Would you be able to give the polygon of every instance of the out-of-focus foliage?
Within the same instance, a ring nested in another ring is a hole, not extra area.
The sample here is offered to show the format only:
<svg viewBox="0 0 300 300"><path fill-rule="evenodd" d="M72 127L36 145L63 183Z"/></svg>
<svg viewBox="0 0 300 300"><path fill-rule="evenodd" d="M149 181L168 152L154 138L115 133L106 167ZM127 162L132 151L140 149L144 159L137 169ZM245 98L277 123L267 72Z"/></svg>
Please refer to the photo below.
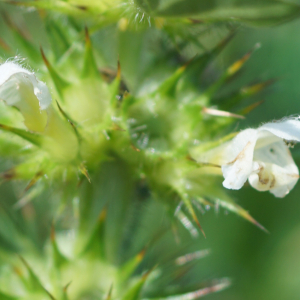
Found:
<svg viewBox="0 0 300 300"><path fill-rule="evenodd" d="M202 258L207 257L209 250L203 249L199 242L186 235L186 231L179 227L177 234L182 246L179 246L173 236L169 220L164 217L165 208L151 198L146 185L135 185L128 173L127 167L118 161L109 163L102 167L100 172L91 178L99 184L91 186L87 181L77 188L77 193L86 197L84 202L79 202L77 197L69 204L61 202L70 190L71 182L65 182L56 203L45 203L45 199L50 197L47 189L30 204L24 203L12 212L10 207L16 198L6 193L6 201L2 201L1 209L0 292L1 299L37 300L46 299L107 299L126 299L131 300L144 298L151 299L164 299L171 295L177 299L192 299L225 289L231 283L227 278L201 281L193 275ZM186 253L188 244L193 253ZM190 277L188 284L180 286Z"/></svg>
<svg viewBox="0 0 300 300"><path fill-rule="evenodd" d="M233 289L217 295L214 299L251 299L284 297L288 292L291 299L297 299L297 274L291 271L293 262L297 262L297 245L293 242L297 234L297 213L289 208L297 205L296 199L292 204L277 203L268 195L246 190L244 197L239 193L232 193L230 198L222 190L220 180L213 181L204 173L199 175L199 170L189 173L185 166L195 164L184 155L188 146L183 143L177 146L176 141L181 134L179 123L184 124L183 129L190 130L191 116L201 111L201 121L210 131L195 129L204 141L214 138L214 145L225 140L218 140L225 132L234 131L237 127L226 127L232 124L234 119L212 116L213 109L226 110L241 116L249 113L259 104L263 105L249 115L257 126L257 115L264 114L260 121L275 117L272 109L278 105L280 113L275 116L282 117L282 104L261 104L262 96L255 94L271 83L270 78L278 78L284 72L277 59L262 69L271 54L259 59L260 66L252 69L256 58L265 48L257 52L251 64L247 64L256 75L240 76L239 68L246 62L249 55L244 56L259 40L251 30L252 41L242 38L243 34L248 38L248 31L242 30L233 50L234 55L224 62L224 55L220 55L218 67L211 60L226 46L224 38L238 22L254 25L274 25L298 16L299 6L290 2L270 1L138 1L111 9L117 3L113 1L105 5L98 1L48 1L14 2L25 6L43 8L39 12L44 25L40 26L39 16L35 13L20 11L15 15L9 15L5 5L6 17L1 20L1 35L2 59L19 54L23 57L29 57L26 63L39 72L45 81L50 85L51 79L43 62L39 49L41 44L51 65L60 76L70 80L75 91L77 77L82 67L84 47L84 28L76 18L94 17L86 22L90 29L95 58L102 75L98 82L109 82L108 87L116 76L118 54L121 65L122 75L118 97L128 90L132 95L125 94L131 106L127 113L147 128L140 128L135 124L127 124L132 144L123 154L117 142L101 159L108 160L104 165L89 163L92 182L101 178L101 186L92 188L82 174L78 176L78 187L69 183L69 173L58 172L61 179L59 184L42 177L35 177L39 169L24 169L29 181L14 185L13 191L8 183L2 188L7 200L3 201L1 243L6 250L22 251L37 276L46 276L44 266L50 258L61 260L52 235L52 244L48 237L52 216L58 217L57 238L61 248L67 238L73 239L76 232L81 245L87 242L97 223L97 219L105 204L111 202L106 230L108 237L107 252L114 266L118 266L136 255L150 238L146 233L157 224L156 211L164 212L166 208L151 202L150 207L142 201L137 204L138 210L126 203L136 197L156 198L169 207L167 211L171 216L175 211L177 217L193 236L197 236L197 225L186 217L195 210L209 239L203 243L213 250L213 254L203 264L200 275L196 270L185 277L179 272L180 281L177 286L168 285L168 275L162 275L160 283L154 283L159 293L153 292L152 297L183 294L190 299L198 294L186 294L192 290L202 290L204 295L227 285L228 281L199 285L199 278L216 278L225 274L237 279ZM13 158L13 162L2 161L2 170L8 169L20 162L20 151L24 160L33 155L32 162L36 167L35 151L17 138L10 138L10 144L4 147L9 135L3 133L1 151ZM239 213L255 223L248 213L230 199L239 199L239 203L249 209L272 233L271 238L245 223L233 218L203 214L213 206L218 213L220 205ZM158 174L156 169L139 170L132 178L132 162L136 167L140 161L152 159L161 168ZM167 257L175 242L168 238L159 253ZM155 260L148 259L145 267L132 274L143 280L142 272L155 266ZM147 109L149 104L159 106L158 112L160 128L152 120L158 118ZM71 14L71 19L45 13L44 8ZM30 270L14 259L11 265L16 265L15 270L24 270L23 276L30 275ZM9 125L12 118L18 115L16 111L9 111L0 121ZM122 125L109 131L109 139L122 136ZM62 101L61 86L56 91L54 83L51 88L57 100ZM176 100L176 106L160 104L158 95L168 102ZM182 187L187 188L186 183L193 184L192 193L187 196ZM2 275L17 277L10 268L5 267ZM9 214L13 217L26 238L12 225ZM257 279L258 267L265 271L259 284ZM27 183L31 184L32 175L36 185L25 193ZM9 211L14 203L20 210L16 214ZM282 229L282 240L278 242L274 237ZM205 190L217 193L207 200ZM102 137L105 145L109 144L106 131ZM178 272L166 265L167 274ZM110 278L111 264L103 276ZM135 228L142 230L137 236L131 235ZM72 210L77 215L78 219L67 216ZM171 186L175 194L164 187L161 191L161 185ZM83 270L79 266L75 271L80 277ZM11 179L13 174L8 172L3 179ZM178 113L182 107L187 110L186 115ZM172 118L165 118L165 111L172 113ZM172 159L168 161L168 149L172 150ZM230 21L230 26L218 23L225 20ZM180 182L183 173L188 175L184 182ZM269 34L278 32L276 28L265 32ZM103 173L97 175L97 167L100 165ZM71 262L64 270L70 270L74 267ZM3 261L7 261L7 252L3 251ZM65 287L68 282L59 282L58 286ZM45 257L44 247L51 248ZM188 208L182 208L180 197ZM124 219L130 219L129 230ZM197 106L187 109L193 101ZM286 248L290 258L284 258ZM76 258L74 265L80 264L80 259ZM91 276L93 270L97 270L97 266L91 266ZM238 56L243 58L232 65ZM203 148L209 148L212 144L206 143ZM240 127L245 127L244 121L239 122ZM290 225L289 218L292 214L294 218ZM284 30L281 37L287 41ZM150 211L155 211L154 217L150 217ZM255 97L250 103L247 96ZM55 204L46 202L50 197ZM41 256L33 257L36 250ZM275 67L277 72L267 73ZM190 238L183 234L184 242ZM30 235L33 243L26 241ZM248 44L242 51L241 44ZM276 253L270 255L276 245ZM282 272L290 273L284 278ZM193 57L193 61L182 68ZM105 202L93 201L100 198ZM147 132L149 127L154 135ZM260 80L256 74L262 74ZM146 225L141 225L145 219ZM182 5L189 2L189 6Z"/></svg>
<svg viewBox="0 0 300 300"><path fill-rule="evenodd" d="M213 0L129 0L114 0L110 1L96 0L70 0L66 1L60 0L16 1L8 1L5 2L24 6L57 11L79 17L86 18L92 17L94 22L103 25L119 22L124 26L131 25L131 23L145 23L149 25L154 22L163 26L168 23L177 27L186 24L191 24L201 22L236 21L252 25L274 25L294 18L299 16L300 10L299 5L288 1L272 0L225 0L221 1Z"/></svg>

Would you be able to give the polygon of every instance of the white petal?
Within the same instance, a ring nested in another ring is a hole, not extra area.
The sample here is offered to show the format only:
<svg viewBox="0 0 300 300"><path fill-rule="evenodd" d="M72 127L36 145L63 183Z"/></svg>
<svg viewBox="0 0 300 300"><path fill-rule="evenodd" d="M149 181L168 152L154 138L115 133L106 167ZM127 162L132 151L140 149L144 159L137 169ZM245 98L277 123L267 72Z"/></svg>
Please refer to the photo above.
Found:
<svg viewBox="0 0 300 300"><path fill-rule="evenodd" d="M284 197L294 187L297 182L298 178L298 170L296 166L296 173L292 173L285 169L275 164L270 163L258 162L259 166L258 170L253 172L249 177L249 182L251 186L260 191L265 191L269 190L277 197Z"/></svg>
<svg viewBox="0 0 300 300"><path fill-rule="evenodd" d="M278 137L272 133L266 130L258 130L258 135L255 148L256 150L262 148L267 147L271 144L279 141L283 142L283 139Z"/></svg>
<svg viewBox="0 0 300 300"><path fill-rule="evenodd" d="M47 124L47 111L40 109L38 100L33 91L33 87L30 80L24 77L28 74L20 73L16 74L11 76L8 81L4 82L0 87L0 98L5 101L7 105L17 107L23 116L25 125L29 130L37 132L43 132Z"/></svg>
<svg viewBox="0 0 300 300"><path fill-rule="evenodd" d="M11 62L6 62L0 66L0 98L7 102L8 105L13 105L17 102L22 100L19 97L15 98L16 94L11 92L11 96L8 92L7 94L7 86L4 93L3 86L16 76L18 76L18 79L28 85L30 85L33 90L34 95L37 97L39 104L40 109L44 110L49 106L52 100L50 93L46 85L42 82L36 79L35 75L31 72L15 63Z"/></svg>
<svg viewBox="0 0 300 300"><path fill-rule="evenodd" d="M280 186L282 187L278 187L270 190L270 194L271 192L275 197L280 198L282 198L286 196L290 191L293 187L291 188L286 187L288 186Z"/></svg>
<svg viewBox="0 0 300 300"><path fill-rule="evenodd" d="M258 138L254 151L254 156L253 161L263 161L264 163L268 163L275 164L283 168L287 171L291 173L298 173L298 169L294 162L290 151L281 138L277 138L268 143L265 142L265 137L264 139ZM265 143L262 147L261 139ZM260 136L260 132L259 135Z"/></svg>
<svg viewBox="0 0 300 300"><path fill-rule="evenodd" d="M256 189L260 191L267 191L274 187L275 183L275 178L273 174L269 163L267 165L263 162L255 162L255 167L253 171L250 175L248 179L251 186Z"/></svg>
<svg viewBox="0 0 300 300"><path fill-rule="evenodd" d="M52 100L51 95L48 88L45 83L36 79L35 75L30 75L30 78L32 83L34 87L34 93L38 99L39 101L39 105L41 110L45 110L50 105Z"/></svg>
<svg viewBox="0 0 300 300"><path fill-rule="evenodd" d="M289 141L300 141L300 120L296 118L292 118L294 119L288 119L283 121L273 122L267 123L258 128L259 131L266 130L270 132L276 136Z"/></svg>
<svg viewBox="0 0 300 300"><path fill-rule="evenodd" d="M229 145L226 150L226 156L228 159L228 163L223 165L222 164L222 169L223 175L225 179L223 182L223 187L230 189L240 189L244 184L251 173L253 169L253 158L254 148L256 143L257 137L257 130L253 129L248 129L239 133L233 140Z"/></svg>
<svg viewBox="0 0 300 300"><path fill-rule="evenodd" d="M23 68L17 64L12 62L6 62L1 65L0 66L0 86L5 82L12 76L15 74L19 73L32 74L31 72Z"/></svg>

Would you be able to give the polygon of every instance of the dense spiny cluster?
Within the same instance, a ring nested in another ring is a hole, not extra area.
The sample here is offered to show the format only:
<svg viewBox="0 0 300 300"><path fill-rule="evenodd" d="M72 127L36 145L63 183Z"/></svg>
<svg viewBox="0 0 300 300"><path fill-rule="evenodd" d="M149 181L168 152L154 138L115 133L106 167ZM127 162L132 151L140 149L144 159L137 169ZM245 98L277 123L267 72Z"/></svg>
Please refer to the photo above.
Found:
<svg viewBox="0 0 300 300"><path fill-rule="evenodd" d="M223 97L217 93L240 69L250 56L251 52L233 64L214 83L199 87L195 79L204 75L208 65L227 44L230 37L177 69L151 81L158 73L151 76L137 88L130 82L128 73L121 71L122 61L116 69L99 68L87 29L85 33L85 47L82 42L84 30L70 19L45 21L45 25L52 51L38 50L22 31L10 24L16 42L34 69L39 70L51 92L46 104L39 98L45 91L39 77L18 62L5 62L0 67L19 68L1 87L1 146L0 153L5 159L5 171L1 174L3 181L19 182L15 187L20 199L15 203L17 220L11 220L9 213L5 214L8 228L14 228L11 238L1 233L5 246L2 255L11 264L0 269L0 298L5 299L54 299L58 300L97 299L195 299L228 286L229 281L225 279L206 287L196 281L182 291L178 283L196 260L208 253L199 251L177 258L164 245L165 234L172 226L178 240L182 224L194 238L201 227L198 220L203 206L221 205L260 226L248 213L228 197L221 185L220 166L196 160L204 153L233 138L237 133L226 135L237 118L241 119L261 102L239 109L243 99L256 94L272 82L265 82L241 89ZM112 24L120 31L125 32L124 41L132 35L134 41L138 39L130 30L140 24L167 32L172 39L179 26L197 26L199 18L166 16L174 7L165 7L163 15L159 10L159 0L156 7L146 1L113 1L108 5L101 1L79 2L75 6L68 1L40 1L17 2L26 6L60 11L85 18L93 15L94 29ZM157 213L168 214L172 223L160 224ZM0 44L6 56L14 51L0 38ZM56 218L50 234L47 229L54 214ZM176 53L176 60L189 61ZM10 255L15 252L23 254L20 258ZM49 202L49 212L44 210Z"/></svg>

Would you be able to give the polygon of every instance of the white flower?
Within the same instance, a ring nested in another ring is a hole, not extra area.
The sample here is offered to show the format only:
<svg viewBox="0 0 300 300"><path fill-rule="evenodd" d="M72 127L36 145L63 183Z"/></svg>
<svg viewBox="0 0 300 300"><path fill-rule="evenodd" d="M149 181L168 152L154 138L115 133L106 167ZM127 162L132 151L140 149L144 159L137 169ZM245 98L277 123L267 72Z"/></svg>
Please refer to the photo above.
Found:
<svg viewBox="0 0 300 300"><path fill-rule="evenodd" d="M277 197L284 197L295 185L299 177L299 172L297 167L286 144L300 141L300 120L296 118L275 122L267 123L256 129L247 129L242 131L231 141L227 143L222 155L222 170L224 178L223 186L229 189L240 189L248 179L251 186L260 191L269 191Z"/></svg>
<svg viewBox="0 0 300 300"><path fill-rule="evenodd" d="M289 118L284 120L267 123L256 129L247 129L242 131L238 134L230 141L221 143L217 146L213 147L213 145L219 142L214 142L209 145L200 145L190 149L190 156L201 164L207 173L224 176L223 187L236 190L242 188L247 179L252 187L260 191L269 191L277 197L284 197L295 185L299 177L299 171L293 160L288 146L300 141L300 118ZM204 149L212 146L208 151Z"/></svg>
<svg viewBox="0 0 300 300"><path fill-rule="evenodd" d="M47 124L47 113L44 111L48 108L52 101L50 93L46 85L42 82L36 79L35 74L17 64L10 61L8 61L0 65L0 99L6 102L7 105L17 107L21 112L24 118L24 122L28 129L39 132L43 132Z"/></svg>
<svg viewBox="0 0 300 300"><path fill-rule="evenodd" d="M73 160L78 155L78 140L72 127L58 112L51 104L51 96L46 84L38 80L33 73L13 62L9 61L0 65L0 99L10 106L16 107L21 113L24 119L24 123L28 130L38 133L43 137L43 147L49 152L58 160L66 161Z"/></svg>

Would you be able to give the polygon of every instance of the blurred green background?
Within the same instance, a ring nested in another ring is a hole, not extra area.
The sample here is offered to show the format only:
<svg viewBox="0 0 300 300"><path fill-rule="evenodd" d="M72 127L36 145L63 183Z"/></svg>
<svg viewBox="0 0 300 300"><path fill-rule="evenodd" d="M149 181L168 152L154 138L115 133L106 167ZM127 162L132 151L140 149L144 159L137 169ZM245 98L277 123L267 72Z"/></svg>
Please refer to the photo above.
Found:
<svg viewBox="0 0 300 300"><path fill-rule="evenodd" d="M299 182L287 197L280 199L276 198L268 193L259 193L248 186L239 191L231 193L241 206L250 211L253 216L269 230L271 234L265 234L249 224L229 214L209 212L205 215L202 222L208 237L204 244L213 250L211 256L205 260L205 271L213 276L221 273L226 274L234 279L233 286L220 294L208 296L208 299L295 299L299 299L300 295L300 189ZM300 63L299 55L300 51L300 20L296 21L276 27L255 29L241 28L236 36L225 51L219 58L219 64L221 68L236 57L242 55L256 43L261 43L261 47L252 57L245 67L245 71L241 76L242 81L262 79L277 78L278 80L268 92L259 98L266 101L255 110L250 113L246 121L240 122L240 127L257 126L264 122L300 113L300 81L299 77ZM300 167L300 144L291 150L296 163Z"/></svg>
<svg viewBox="0 0 300 300"><path fill-rule="evenodd" d="M211 249L211 254L199 263L197 271L194 276L202 280L218 278L225 276L232 278L234 284L228 289L220 293L207 296L207 299L229 300L272 299L280 300L287 299L291 300L300 298L300 205L299 197L300 182L285 199L277 199L267 192L261 194L247 185L241 191L230 192L238 203L251 212L252 216L271 232L266 234L251 224L234 215L223 210L218 211L213 209L208 210L200 220L208 239L199 236L201 249ZM239 123L239 128L255 127L264 122L300 113L300 30L300 20L296 20L287 24L270 28L250 28L240 27L237 34L218 59L214 66L221 70L225 70L229 64L242 56L257 43L261 43L261 48L253 54L252 58L246 63L245 67L238 80L241 84L273 78L277 79L274 85L257 98L266 102L249 114L246 120ZM6 201L11 193L7 185L1 191L1 201ZM293 152L296 163L300 166L300 145L296 145ZM7 30L1 22L0 32ZM34 28L34 19L31 19L31 27ZM16 50L16 54L24 55Z"/></svg>

